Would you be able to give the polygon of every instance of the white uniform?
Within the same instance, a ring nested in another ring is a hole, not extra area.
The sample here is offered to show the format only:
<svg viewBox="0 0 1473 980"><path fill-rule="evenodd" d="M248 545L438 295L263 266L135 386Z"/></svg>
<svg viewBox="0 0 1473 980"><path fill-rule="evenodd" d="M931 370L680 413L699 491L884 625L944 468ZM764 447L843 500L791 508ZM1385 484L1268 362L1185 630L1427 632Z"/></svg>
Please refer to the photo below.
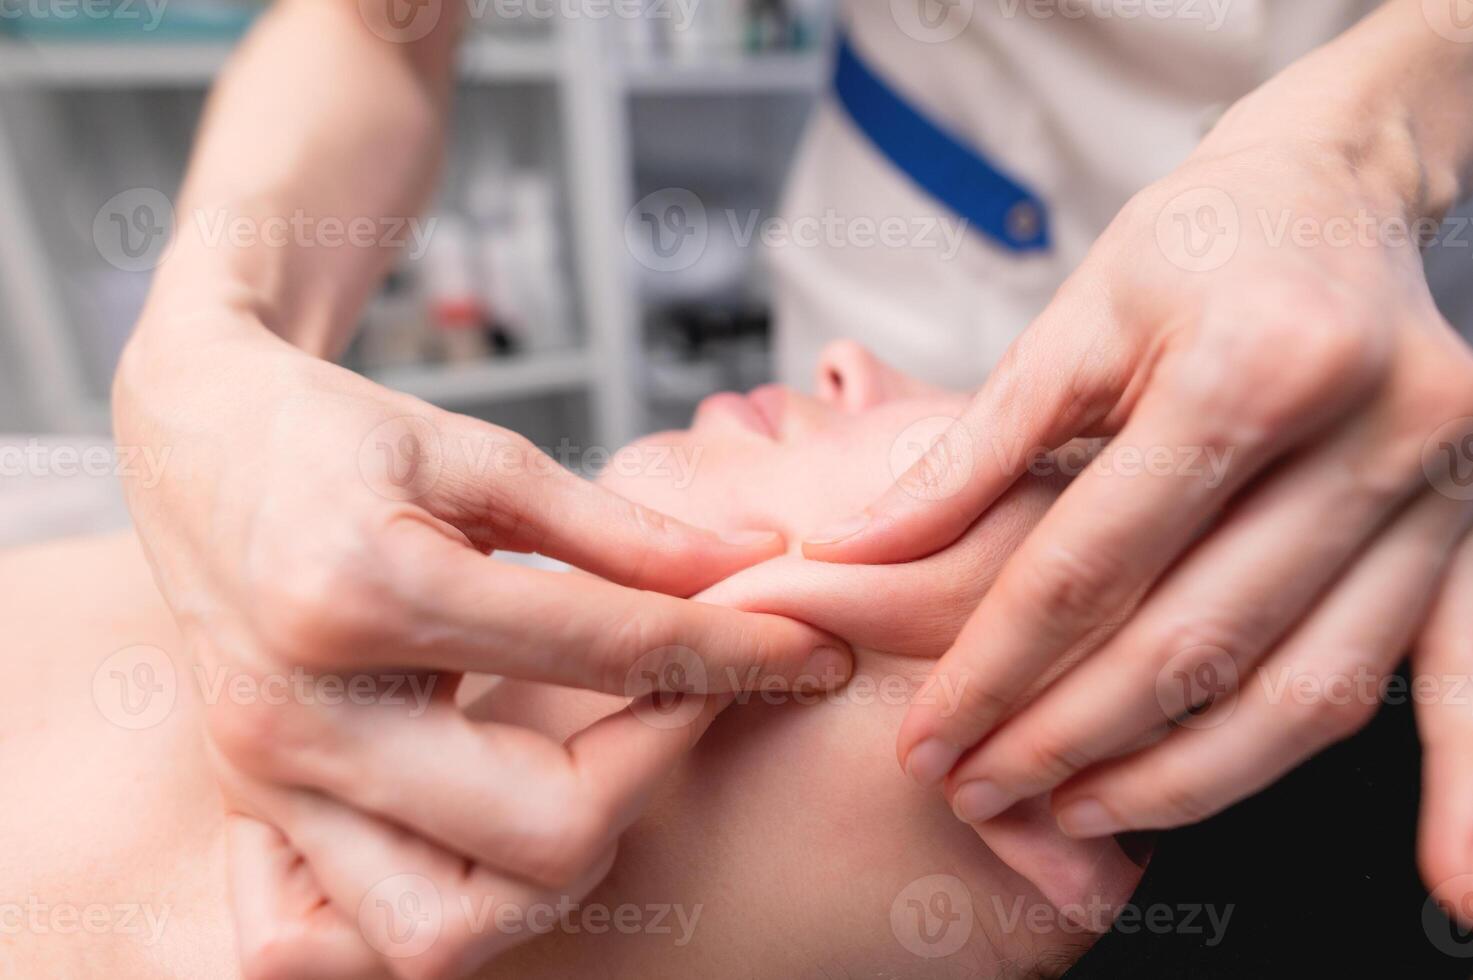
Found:
<svg viewBox="0 0 1473 980"><path fill-rule="evenodd" d="M896 92L1041 198L1048 207L1053 247L1046 251L1013 252L971 229L954 240L958 219L879 152L831 93L816 108L782 206L786 218L827 219L823 246L771 249L776 294L778 374L786 382L807 387L822 344L839 336L859 339L904 371L955 388L976 386L1014 338L1042 308L1129 196L1179 166L1227 106L1314 47L1336 36L1377 5L1377 0L853 0L843 21L854 50ZM871 230L888 219L893 234L907 221L904 247L873 243Z"/></svg>

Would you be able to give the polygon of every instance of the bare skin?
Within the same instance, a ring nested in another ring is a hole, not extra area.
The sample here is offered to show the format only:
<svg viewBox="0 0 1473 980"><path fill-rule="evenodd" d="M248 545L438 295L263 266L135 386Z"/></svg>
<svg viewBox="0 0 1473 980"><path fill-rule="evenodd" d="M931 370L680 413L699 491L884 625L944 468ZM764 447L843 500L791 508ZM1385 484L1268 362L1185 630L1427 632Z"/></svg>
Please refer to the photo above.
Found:
<svg viewBox="0 0 1473 980"><path fill-rule="evenodd" d="M968 681L967 701L952 712L919 702L899 730L897 756L918 783L939 788L967 820L983 820L1022 799L1050 790L1061 826L1078 836L1185 825L1230 806L1368 720L1378 705L1368 698L1273 704L1255 691L1288 672L1329 684L1360 671L1382 676L1415 646L1421 672L1453 678L1473 668L1466 644L1451 643L1451 622L1466 623L1473 509L1448 472L1473 466L1473 354L1434 305L1419 248L1451 207L1467 196L1473 176L1473 44L1452 3L1391 0L1344 35L1305 57L1235 104L1182 166L1129 201L928 456L855 514L807 538L804 553L827 561L888 563L921 557L966 529L1039 453L1086 435L1112 439L1024 544L935 670L936 680ZM1454 907L1464 910L1473 862L1465 819L1469 768L1445 759L1430 774L1425 825L1441 832L1421 842L1424 877ZM1467 713L1449 698L1418 702L1431 753L1441 756L1466 744ZM1024 704L1033 679L1128 609L1128 622L1045 697ZM1211 693L1226 703L1242 690L1241 710L1210 731L1187 728L1153 740L1164 724ZM1158 679L1206 670L1213 689L1161 699ZM1179 464L1212 455L1222 466Z"/></svg>
<svg viewBox="0 0 1473 980"><path fill-rule="evenodd" d="M618 856L603 883L569 899L583 908L671 906L670 929L590 934L580 917L538 939L512 925L485 976L821 976L876 970L941 977L1057 975L1106 923L1059 919L1059 906L1120 906L1141 873L1113 841L1072 842L1059 833L1039 800L974 831L884 762L893 732L929 666L961 625L970 591L989 580L1059 487L1031 480L955 546L896 575L863 566L839 568L791 553L730 577L700 596L706 603L789 615L848 638L857 650L856 679L841 691L798 698L775 689L725 708L694 747L684 746L619 841ZM226 811L197 734L218 675L192 654L150 578L136 537L125 536L58 543L0 555L0 611L13 626L15 683L6 688L0 749L18 805L4 810L6 838L28 842L5 862L0 895L34 894L46 908L139 905L164 920L159 932L11 930L0 949L8 973L68 975L105 961L120 976L236 976L229 908L232 890L248 944L284 920L313 959L274 961L281 976L372 976L382 967L364 948L354 908L342 915L285 841L255 838L228 885ZM704 450L688 486L651 472L607 479L619 492L694 520L729 512L784 531L812 527L884 485L895 440L915 421L955 407L961 396L928 391L842 344L828 358L830 388L817 400L783 393L780 433L756 432L744 410L713 399L690 431L653 436L645 445ZM530 682L476 678L457 698L469 718L565 739L623 708L629 699ZM923 960L891 922L911 883L937 873L962 883L974 911L964 941L945 957ZM130 730L105 670L116 651L142 644L164 652L178 681L173 708L148 727ZM379 766L358 776L409 793L406 775ZM445 888L446 905L463 896L498 908L506 894ZM419 960L409 956L390 962L408 971Z"/></svg>
<svg viewBox="0 0 1473 980"><path fill-rule="evenodd" d="M1459 523L1399 519L1426 490L1417 452L1443 424L1472 416L1473 360L1433 309L1412 241L1337 249L1271 246L1258 232L1259 213L1307 218L1318 227L1366 213L1377 226L1438 216L1465 192L1473 146L1466 123L1473 53L1443 4L1390 0L1374 17L1239 102L1184 167L1131 202L937 451L969 446L980 465L942 501L931 500L937 456L916 469L856 526L840 516L804 530L809 556L835 562L911 560L956 540L1019 474L990 453L997 430L1028 450L1053 450L1078 433L1111 432L1123 446L1238 448L1227 480L1112 480L1096 465L1084 474L990 593L936 676L967 681L968 701L948 715L919 702L899 731L901 763L973 821L1053 786L1065 828L1082 837L1124 827L1177 825L1233 803L1367 714L1322 711L1287 724L1273 711L1244 712L1214 740L1171 738L1122 767L1106 761L1167 720L1150 683L1181 645L1220 647L1251 671L1278 653L1309 670L1326 641L1305 625L1331 618L1330 644L1360 632L1356 582L1394 577L1405 549L1462 537ZM517 434L443 414L330 365L393 256L391 245L333 248L209 243L196 216L391 220L411 217L430 194L441 153L461 5L444 3L423 36L386 31L388 0L285 0L266 14L217 83L176 210L183 217L117 375L113 412L120 444L170 453L171 467L156 487L129 486L129 505L154 574L196 657L234 671L357 670L361 655L416 650L416 671L513 673L593 689L615 688L650 651L692 645L728 665L760 652L759 674L792 683L812 661L851 664L837 639L794 622L690 603L685 597L785 549L783 540L738 521L703 529L558 476L532 478L539 455ZM398 866L394 858L369 871L344 839L382 837L383 822L417 829L419 843L555 887L589 884L612 824L589 821L572 849L501 848L478 826L447 826L429 813L469 813L486 801L451 779L428 779L390 814L374 810L371 785L341 777L415 741L403 717L301 708L272 713L211 706L215 769L235 811L322 846L308 861L341 906ZM1422 721L1433 751L1422 858L1429 884L1468 879L1466 719L1439 703ZM1367 661L1380 669L1422 625L1429 669L1467 669L1464 602L1454 586L1432 607L1445 568L1464 581L1473 558L1449 545L1433 556L1414 622L1376 634ZM1245 220L1232 260L1204 271L1162 255L1157 223L1201 188L1224 193ZM580 815L635 803L645 783L564 763L544 775L578 798L564 811ZM435 485L384 495L386 472L365 466L360 449L388 444L437 463ZM478 551L543 549L599 577L579 582L487 568ZM1067 665L1075 647L1127 615L1127 633L1026 711L1031 680ZM471 766L488 747L445 736L422 765ZM1076 714L1090 665L1130 681ZM469 461L508 451L517 473L487 480ZM560 759L545 740L521 740L518 766ZM639 731L615 727L592 736L588 753ZM1332 507L1347 515L1331 536L1316 519ZM1202 780L1230 760L1250 760L1222 780ZM1238 519L1195 532L1230 504ZM438 967L459 971L470 943ZM436 458L446 443L475 451Z"/></svg>

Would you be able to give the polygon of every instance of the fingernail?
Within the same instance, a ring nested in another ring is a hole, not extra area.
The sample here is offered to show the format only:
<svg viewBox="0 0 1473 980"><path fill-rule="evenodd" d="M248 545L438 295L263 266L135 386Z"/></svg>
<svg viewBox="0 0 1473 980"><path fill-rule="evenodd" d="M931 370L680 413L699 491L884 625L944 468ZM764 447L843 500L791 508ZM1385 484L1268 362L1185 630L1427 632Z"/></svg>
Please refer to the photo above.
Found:
<svg viewBox="0 0 1473 980"><path fill-rule="evenodd" d="M968 824L983 823L1002 813L1016 801L1013 796L989 780L979 779L966 782L958 789L953 798L953 809L958 818Z"/></svg>
<svg viewBox="0 0 1473 980"><path fill-rule="evenodd" d="M917 745L908 756L906 764L906 771L913 780L925 789L939 784L955 765L962 753L961 749L948 744L937 738L929 738Z"/></svg>
<svg viewBox="0 0 1473 980"><path fill-rule="evenodd" d="M1057 816L1058 825L1066 835L1076 838L1089 838L1102 837L1122 831L1124 827L1101 803L1094 799L1086 798L1071 803L1062 808Z"/></svg>
<svg viewBox="0 0 1473 980"><path fill-rule="evenodd" d="M806 542L812 544L834 544L853 536L869 525L871 519L868 514L861 513L829 527L806 538Z"/></svg>
<svg viewBox="0 0 1473 980"><path fill-rule="evenodd" d="M852 672L852 658L847 652L835 647L821 647L815 649L810 655L803 668L802 676L805 680L810 677L815 678L817 688L827 690L836 687L848 678Z"/></svg>
<svg viewBox="0 0 1473 980"><path fill-rule="evenodd" d="M763 545L768 545L781 541L781 536L777 531L752 529L724 532L719 535L721 541L732 546L747 548L753 548Z"/></svg>

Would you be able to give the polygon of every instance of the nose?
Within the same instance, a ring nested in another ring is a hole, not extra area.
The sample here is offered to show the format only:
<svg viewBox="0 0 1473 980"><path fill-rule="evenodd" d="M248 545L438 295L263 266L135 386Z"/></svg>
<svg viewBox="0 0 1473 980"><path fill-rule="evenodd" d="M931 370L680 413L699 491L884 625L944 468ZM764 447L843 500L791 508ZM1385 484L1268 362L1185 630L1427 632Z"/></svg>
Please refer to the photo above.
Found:
<svg viewBox="0 0 1473 980"><path fill-rule="evenodd" d="M819 400L848 413L857 413L868 409L890 397L887 392L886 377L888 371L868 349L855 341L842 340L828 343L820 353L815 386Z"/></svg>

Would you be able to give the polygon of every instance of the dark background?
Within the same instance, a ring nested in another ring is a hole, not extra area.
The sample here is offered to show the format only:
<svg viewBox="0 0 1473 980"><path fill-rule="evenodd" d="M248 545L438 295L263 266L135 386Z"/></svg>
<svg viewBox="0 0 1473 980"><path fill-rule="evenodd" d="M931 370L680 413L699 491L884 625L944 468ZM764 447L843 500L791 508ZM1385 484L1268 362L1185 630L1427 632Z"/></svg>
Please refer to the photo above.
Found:
<svg viewBox="0 0 1473 980"><path fill-rule="evenodd" d="M1326 977L1366 977L1429 980L1473 977L1473 931L1461 931L1438 913L1424 917L1429 899L1414 862L1421 759L1411 704L1385 706L1364 731L1298 768L1277 785L1202 824L1162 835L1132 904L1143 910L1153 904L1235 906L1220 943L1209 948L1210 927L1198 934L1107 933L1067 975L1067 980L1155 979L1196 980Z"/></svg>

